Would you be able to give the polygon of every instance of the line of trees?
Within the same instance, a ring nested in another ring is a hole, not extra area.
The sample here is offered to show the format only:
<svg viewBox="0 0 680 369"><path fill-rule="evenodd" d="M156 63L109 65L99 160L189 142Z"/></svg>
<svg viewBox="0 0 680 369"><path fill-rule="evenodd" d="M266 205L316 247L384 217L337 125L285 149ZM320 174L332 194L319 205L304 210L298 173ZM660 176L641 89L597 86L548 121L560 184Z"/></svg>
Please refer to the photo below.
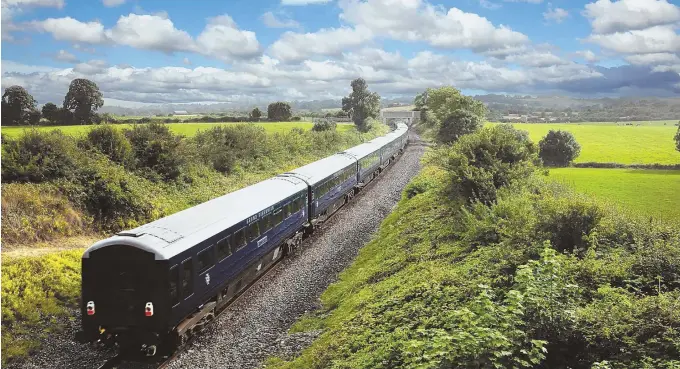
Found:
<svg viewBox="0 0 680 369"><path fill-rule="evenodd" d="M2 124L7 126L26 125L39 125L43 117L48 124L89 124L101 122L102 118L96 111L104 105L103 96L95 82L85 79L80 78L72 80L61 107L51 102L45 104L41 111L36 108L37 102L33 97L24 87L16 85L8 87L2 95Z"/></svg>

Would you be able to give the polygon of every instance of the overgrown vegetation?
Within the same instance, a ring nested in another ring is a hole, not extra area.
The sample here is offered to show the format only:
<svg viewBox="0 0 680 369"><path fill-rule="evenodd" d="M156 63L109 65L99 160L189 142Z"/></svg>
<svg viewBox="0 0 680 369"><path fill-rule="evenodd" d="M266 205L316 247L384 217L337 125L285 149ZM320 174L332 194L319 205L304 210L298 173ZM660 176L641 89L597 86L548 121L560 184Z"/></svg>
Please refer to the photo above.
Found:
<svg viewBox="0 0 680 369"><path fill-rule="evenodd" d="M355 124L358 130L362 132L366 132L371 129L370 123L373 119L377 118L380 112L380 97L377 93L369 91L366 81L362 78L357 78L351 82L352 92L346 97L342 98L342 109L352 120Z"/></svg>
<svg viewBox="0 0 680 369"><path fill-rule="evenodd" d="M537 162L538 148L522 134L501 125L463 137L452 147L441 147L428 152L423 172L408 185L396 210L384 221L376 238L362 249L357 259L321 297L323 308L312 328L324 330L320 337L296 359L267 361L272 368L599 368L675 368L680 366L680 231L676 223L655 222L628 215L543 177ZM452 191L468 181L476 191Z"/></svg>
<svg viewBox="0 0 680 369"><path fill-rule="evenodd" d="M556 131L550 130L546 136L539 142L539 155L545 165L552 166L559 166L564 167L568 165L579 156L581 148L580 146L574 137L570 132L558 130Z"/></svg>

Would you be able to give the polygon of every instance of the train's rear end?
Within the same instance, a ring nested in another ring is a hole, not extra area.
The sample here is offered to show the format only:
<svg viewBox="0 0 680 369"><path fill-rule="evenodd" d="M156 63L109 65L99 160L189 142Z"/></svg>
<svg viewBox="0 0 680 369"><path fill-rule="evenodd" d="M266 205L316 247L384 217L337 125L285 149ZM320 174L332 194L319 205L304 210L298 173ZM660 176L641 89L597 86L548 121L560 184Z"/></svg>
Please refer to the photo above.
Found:
<svg viewBox="0 0 680 369"><path fill-rule="evenodd" d="M82 260L82 296L81 307L83 331L79 333L79 340L117 346L122 352L140 352L148 356L154 355L165 338L169 316L168 301L168 277L167 262L156 260L153 253L129 245L110 245L86 252Z"/></svg>

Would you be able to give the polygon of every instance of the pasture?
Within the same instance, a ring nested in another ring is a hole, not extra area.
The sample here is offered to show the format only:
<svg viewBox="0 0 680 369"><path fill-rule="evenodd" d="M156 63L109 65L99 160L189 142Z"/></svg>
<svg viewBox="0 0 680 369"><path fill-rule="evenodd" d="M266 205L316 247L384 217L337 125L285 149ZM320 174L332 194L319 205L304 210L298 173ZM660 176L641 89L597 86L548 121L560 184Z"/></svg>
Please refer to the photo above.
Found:
<svg viewBox="0 0 680 369"><path fill-rule="evenodd" d="M513 123L513 126L519 129L528 131L530 138L537 143L551 130L565 130L572 133L581 146L581 154L575 161L576 163L591 162L608 162L624 164L680 164L680 152L675 150L673 138L678 128L668 121L666 126L662 122L639 122L641 126L627 126L608 123Z"/></svg>
<svg viewBox="0 0 680 369"><path fill-rule="evenodd" d="M680 171L676 170L613 169L587 168L558 168L550 170L550 177L575 189L580 192L588 194L612 204L616 204L635 213L646 216L673 221L680 221Z"/></svg>
<svg viewBox="0 0 680 369"><path fill-rule="evenodd" d="M295 128L300 128L305 130L309 130L313 127L313 123L309 122L263 122L259 123L168 123L171 130L175 133L190 137L194 136L199 130L204 130L221 125L248 124L252 124L263 127L268 133L281 132L285 132ZM92 125L73 125L69 126L43 126L35 128L41 130L53 130L58 129L66 134L77 137L86 134ZM20 135L27 129L31 129L33 127L23 126L18 127L2 127L1 132L9 137L16 137ZM350 123L338 123L337 128L338 132L346 132L354 129L354 125ZM130 128L134 124L116 124L115 127L124 128Z"/></svg>

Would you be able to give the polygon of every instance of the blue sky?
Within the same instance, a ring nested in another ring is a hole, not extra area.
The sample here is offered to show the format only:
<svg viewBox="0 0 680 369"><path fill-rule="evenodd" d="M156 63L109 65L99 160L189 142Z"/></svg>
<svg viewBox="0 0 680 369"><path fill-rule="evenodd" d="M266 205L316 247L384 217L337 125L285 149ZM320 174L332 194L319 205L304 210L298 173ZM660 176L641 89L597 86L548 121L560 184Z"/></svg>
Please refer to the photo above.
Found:
<svg viewBox="0 0 680 369"><path fill-rule="evenodd" d="M2 0L2 87L20 83L42 103L61 99L71 79L81 77L97 82L109 102L145 102L254 101L260 99L306 100L344 96L352 78L365 77L372 88L386 96L411 96L429 86L452 85L470 93L569 94L583 96L680 96L680 7L676 1L660 0L471 0L449 1L406 0L205 0L183 1L129 0Z"/></svg>

